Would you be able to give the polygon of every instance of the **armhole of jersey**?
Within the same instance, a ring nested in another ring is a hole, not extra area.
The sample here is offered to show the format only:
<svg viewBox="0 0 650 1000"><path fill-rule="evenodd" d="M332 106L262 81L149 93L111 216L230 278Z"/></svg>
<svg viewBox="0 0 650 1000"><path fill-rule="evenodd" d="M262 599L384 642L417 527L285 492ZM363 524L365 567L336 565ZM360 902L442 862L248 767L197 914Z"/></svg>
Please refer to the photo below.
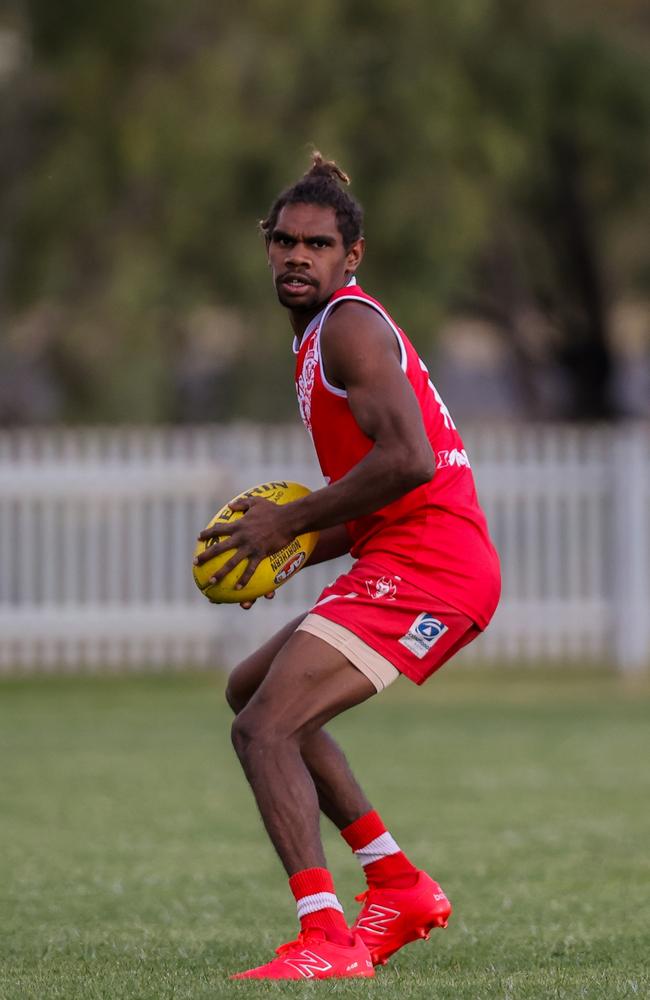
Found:
<svg viewBox="0 0 650 1000"><path fill-rule="evenodd" d="M400 366L405 374L407 369L407 354L405 345L399 330L385 311L378 304L355 295L340 297L326 307L319 325L317 337L318 341L318 351L321 380L325 388L331 393L342 398L347 398L347 391L333 385L327 380L324 369L320 340L323 327L330 312L343 301L354 301L365 305L373 309L381 315L394 334L398 343L400 352Z"/></svg>

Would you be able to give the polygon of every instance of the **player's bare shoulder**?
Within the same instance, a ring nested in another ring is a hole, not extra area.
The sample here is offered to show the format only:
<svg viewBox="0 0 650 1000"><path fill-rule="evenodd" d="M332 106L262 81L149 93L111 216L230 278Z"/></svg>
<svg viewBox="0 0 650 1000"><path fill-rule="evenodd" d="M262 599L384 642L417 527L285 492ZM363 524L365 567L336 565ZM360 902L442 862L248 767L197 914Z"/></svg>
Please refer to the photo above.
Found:
<svg viewBox="0 0 650 1000"><path fill-rule="evenodd" d="M334 384L344 385L351 372L360 367L368 370L378 363L393 359L399 364L399 347L394 333L384 318L377 310L362 302L344 300L329 313L320 335L322 360L329 380Z"/></svg>

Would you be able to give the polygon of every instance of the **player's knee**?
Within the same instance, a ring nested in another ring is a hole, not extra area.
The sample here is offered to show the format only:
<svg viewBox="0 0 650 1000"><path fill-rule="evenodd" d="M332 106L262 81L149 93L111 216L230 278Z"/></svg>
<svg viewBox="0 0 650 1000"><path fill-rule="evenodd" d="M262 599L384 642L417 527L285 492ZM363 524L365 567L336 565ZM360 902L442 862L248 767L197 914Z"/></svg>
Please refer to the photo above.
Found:
<svg viewBox="0 0 650 1000"><path fill-rule="evenodd" d="M270 719L266 718L259 712L243 709L233 721L231 732L232 745L240 759L245 757L254 749L258 752L264 749L270 750L283 739L283 735Z"/></svg>
<svg viewBox="0 0 650 1000"><path fill-rule="evenodd" d="M247 702L247 698L244 694L240 687L231 675L228 681L225 692L225 698L227 703L235 714L239 713L243 708Z"/></svg>
<svg viewBox="0 0 650 1000"><path fill-rule="evenodd" d="M247 713L243 712L236 716L232 724L231 731L231 738L234 749L240 759L244 758L249 752L256 738L255 727L249 719Z"/></svg>

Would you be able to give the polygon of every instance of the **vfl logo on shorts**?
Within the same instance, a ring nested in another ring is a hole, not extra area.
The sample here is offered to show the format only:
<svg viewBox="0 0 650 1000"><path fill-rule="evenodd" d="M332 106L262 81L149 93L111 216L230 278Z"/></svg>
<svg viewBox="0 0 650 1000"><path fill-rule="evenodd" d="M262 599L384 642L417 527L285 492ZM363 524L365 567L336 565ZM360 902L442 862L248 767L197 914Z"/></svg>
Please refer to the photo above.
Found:
<svg viewBox="0 0 650 1000"><path fill-rule="evenodd" d="M397 640L419 659L423 658L433 646L448 630L448 626L435 617L431 613L423 612L412 623L407 633Z"/></svg>

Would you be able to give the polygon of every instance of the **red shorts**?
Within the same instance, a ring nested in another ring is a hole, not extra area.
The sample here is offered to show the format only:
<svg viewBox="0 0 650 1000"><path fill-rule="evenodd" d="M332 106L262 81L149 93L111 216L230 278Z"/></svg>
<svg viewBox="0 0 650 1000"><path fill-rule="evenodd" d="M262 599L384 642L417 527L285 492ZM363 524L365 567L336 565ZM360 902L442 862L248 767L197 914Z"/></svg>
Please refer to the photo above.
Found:
<svg viewBox="0 0 650 1000"><path fill-rule="evenodd" d="M350 630L416 684L421 684L462 648L479 635L481 630L469 617L438 598L409 583L385 565L381 567L375 559L361 556L349 572L343 574L324 590L310 611Z"/></svg>

